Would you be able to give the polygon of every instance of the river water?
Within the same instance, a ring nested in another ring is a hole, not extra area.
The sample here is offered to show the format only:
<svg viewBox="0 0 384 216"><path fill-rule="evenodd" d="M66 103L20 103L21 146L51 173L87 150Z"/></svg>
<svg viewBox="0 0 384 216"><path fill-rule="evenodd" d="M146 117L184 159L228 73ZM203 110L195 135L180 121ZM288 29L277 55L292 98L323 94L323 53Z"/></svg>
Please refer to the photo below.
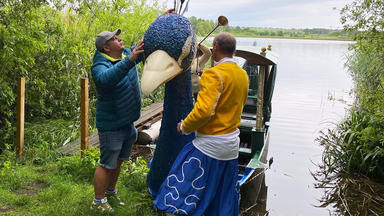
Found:
<svg viewBox="0 0 384 216"><path fill-rule="evenodd" d="M272 104L272 113L270 131L270 146L267 158L273 157L274 161L270 170L266 171L267 200L266 208L270 216L291 216L295 215L312 216L328 215L331 210L316 207L324 191L314 188L314 180L309 171L316 171L316 164L321 162L322 148L314 141L319 135L319 131L331 127L337 122L344 118L346 105L352 100L349 93L353 83L344 66L350 42L342 41L316 40L282 39L254 38L237 38L237 48L253 49L258 52L260 46L265 48L268 44L272 44L272 49L279 57L278 70Z"/></svg>

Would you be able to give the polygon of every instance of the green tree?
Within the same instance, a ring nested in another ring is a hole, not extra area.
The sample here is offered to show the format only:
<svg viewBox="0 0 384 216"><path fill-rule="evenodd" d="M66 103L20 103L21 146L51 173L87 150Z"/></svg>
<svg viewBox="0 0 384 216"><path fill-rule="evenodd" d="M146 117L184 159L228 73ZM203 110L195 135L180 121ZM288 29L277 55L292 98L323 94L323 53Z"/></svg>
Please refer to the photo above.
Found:
<svg viewBox="0 0 384 216"><path fill-rule="evenodd" d="M363 119L369 121L362 127L354 127L353 131L360 135L353 138L356 144L351 146L359 149L358 154L352 155L352 159L355 163L350 166L350 170L356 170L372 177L384 177L384 168L379 164L384 164L384 67L384 2L380 0L357 0L345 7L342 11L342 16L341 20L345 30L352 34L356 41L352 47L354 54L349 57L347 64L352 77L355 82L355 91L358 96L356 102L356 108L351 112L359 112Z"/></svg>
<svg viewBox="0 0 384 216"><path fill-rule="evenodd" d="M384 40L384 2L380 0L356 0L350 4L345 6L341 12L341 21L346 32L352 35L356 43L351 46L351 53L348 57L346 65L354 81L355 101L344 121L338 124L335 129L330 129L323 133L318 140L324 149L320 171L316 172L317 187L325 189L325 194L322 202L324 207L331 205L341 215L383 215L383 194L380 190L384 182L384 72L384 50L383 46Z"/></svg>
<svg viewBox="0 0 384 216"><path fill-rule="evenodd" d="M122 37L127 47L132 45L141 38L146 29L159 14L157 1L150 5L144 0L122 0L110 1L56 0L49 2L42 0L28 0L24 1L1 1L0 8L0 146L14 143L14 136L16 85L17 79L22 76L26 78L26 121L32 121L37 118L50 119L75 119L79 114L79 96L80 92L79 81L81 77L90 77L90 68L94 51L94 41L97 34L104 30L122 29ZM91 80L90 97L92 113L95 107L95 89Z"/></svg>
<svg viewBox="0 0 384 216"><path fill-rule="evenodd" d="M197 23L197 24L195 28L195 34L199 36L204 36L206 35L212 30L210 24L208 23L210 22L205 21L201 22Z"/></svg>
<svg viewBox="0 0 384 216"><path fill-rule="evenodd" d="M353 106L344 122L341 123L338 128L330 132L327 137L322 137L320 141L326 148L323 159L326 170L331 170L339 174L348 173L357 175L362 174L378 180L383 180L384 176L384 134L384 49L384 2L381 0L357 0L345 6L341 13L341 21L346 31L353 35L356 43L351 46L353 52L349 56L346 65L354 81L355 86L354 91L357 96Z"/></svg>

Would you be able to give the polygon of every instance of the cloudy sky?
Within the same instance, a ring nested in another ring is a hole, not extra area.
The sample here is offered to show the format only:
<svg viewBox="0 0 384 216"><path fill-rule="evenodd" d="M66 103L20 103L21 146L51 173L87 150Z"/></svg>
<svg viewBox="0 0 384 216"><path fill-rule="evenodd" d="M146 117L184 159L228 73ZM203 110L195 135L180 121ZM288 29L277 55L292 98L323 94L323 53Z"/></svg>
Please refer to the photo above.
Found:
<svg viewBox="0 0 384 216"><path fill-rule="evenodd" d="M200 18L212 20L216 20L218 16L225 15L229 20L229 26L255 27L291 28L342 28L339 20L340 16L340 11L347 3L351 3L353 0L190 0L189 5L189 10L183 15L187 17L194 16ZM173 8L174 0L161 0L169 8Z"/></svg>

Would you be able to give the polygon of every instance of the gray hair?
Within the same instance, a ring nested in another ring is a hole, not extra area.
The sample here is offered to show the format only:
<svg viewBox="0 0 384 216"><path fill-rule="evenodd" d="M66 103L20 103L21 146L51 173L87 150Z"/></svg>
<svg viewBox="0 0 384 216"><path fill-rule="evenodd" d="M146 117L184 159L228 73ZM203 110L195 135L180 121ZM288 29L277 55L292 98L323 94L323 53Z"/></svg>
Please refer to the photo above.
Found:
<svg viewBox="0 0 384 216"><path fill-rule="evenodd" d="M231 34L227 32L222 32L217 35L216 35L214 39L213 44L218 43L219 47L219 50L224 54L228 54L233 55L236 49L236 41L235 37Z"/></svg>

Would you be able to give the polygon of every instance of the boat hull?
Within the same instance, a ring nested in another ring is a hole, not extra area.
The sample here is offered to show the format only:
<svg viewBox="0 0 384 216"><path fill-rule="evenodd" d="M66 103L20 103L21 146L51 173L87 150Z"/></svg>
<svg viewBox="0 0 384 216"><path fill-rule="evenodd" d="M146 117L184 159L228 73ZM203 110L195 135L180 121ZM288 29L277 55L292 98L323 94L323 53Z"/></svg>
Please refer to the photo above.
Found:
<svg viewBox="0 0 384 216"><path fill-rule="evenodd" d="M243 161L240 154L239 158L239 172L244 174L242 175L240 181L240 192L241 196L240 205L240 209L244 211L245 210L253 207L257 205L259 195L264 181L264 173L267 168L266 163L267 165L267 160L269 144L269 127L265 132L263 141L260 139L255 141L264 142L261 152L257 158L253 158L252 160L256 160L261 163L258 164L259 167L251 166L250 161L245 169L243 167L244 159Z"/></svg>

